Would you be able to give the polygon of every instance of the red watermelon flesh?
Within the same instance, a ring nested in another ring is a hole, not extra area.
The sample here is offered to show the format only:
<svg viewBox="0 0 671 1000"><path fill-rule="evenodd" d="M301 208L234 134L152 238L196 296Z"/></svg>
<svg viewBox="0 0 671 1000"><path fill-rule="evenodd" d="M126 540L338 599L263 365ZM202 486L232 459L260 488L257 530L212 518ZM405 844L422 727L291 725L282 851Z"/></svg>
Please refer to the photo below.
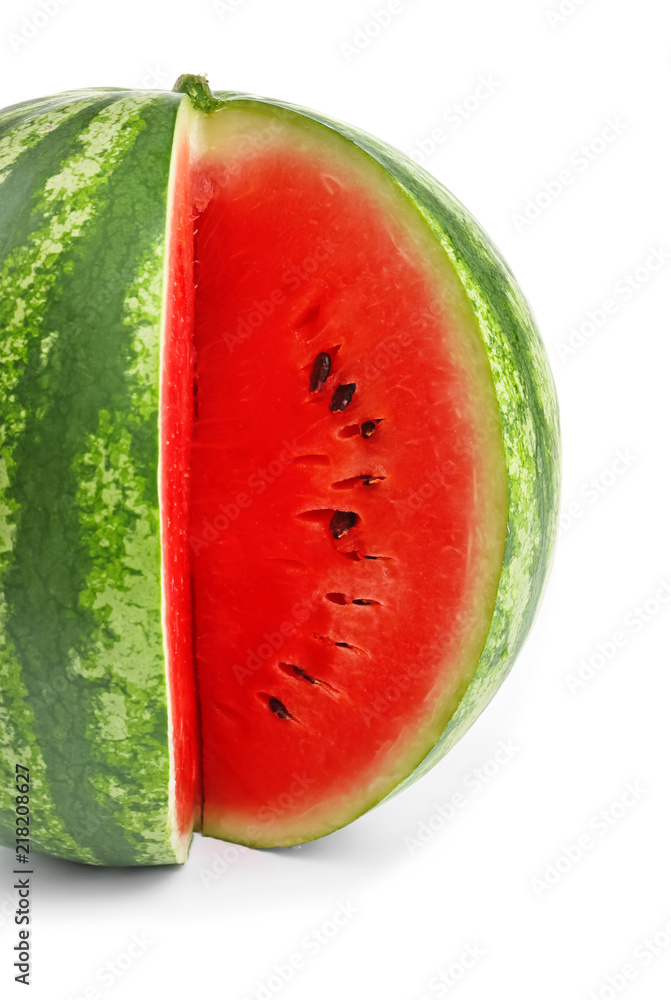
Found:
<svg viewBox="0 0 671 1000"><path fill-rule="evenodd" d="M194 643L202 735L202 832L256 846L301 843L340 827L382 799L417 766L437 741L475 670L493 610L506 536L507 490L499 417L486 356L475 320L449 262L419 211L378 165L341 135L287 112L261 110L240 102L208 119L191 138L190 165L176 180L172 236L173 258L193 228L195 302L185 260L183 278L172 268L175 289L167 330L193 311L194 390L179 384L182 428L164 428L164 454L172 468L182 468L191 434L188 515L182 476L167 547L188 521L189 555L177 544L171 564L179 592L189 572L193 589ZM166 386L186 347L177 333L168 343L164 372ZM188 650L173 650L187 677ZM172 616L188 615L184 596ZM183 749L186 772L196 768Z"/></svg>
<svg viewBox="0 0 671 1000"><path fill-rule="evenodd" d="M169 240L166 318L161 362L160 411L160 480L162 566L164 602L164 636L168 686L171 756L174 811L173 824L187 839L202 809L201 742L197 727L198 709L192 662L194 646L191 575L187 540L188 518L190 445L193 428L193 315L194 307L192 207L188 182L190 155L188 137L184 136L175 149L171 168L173 197Z"/></svg>

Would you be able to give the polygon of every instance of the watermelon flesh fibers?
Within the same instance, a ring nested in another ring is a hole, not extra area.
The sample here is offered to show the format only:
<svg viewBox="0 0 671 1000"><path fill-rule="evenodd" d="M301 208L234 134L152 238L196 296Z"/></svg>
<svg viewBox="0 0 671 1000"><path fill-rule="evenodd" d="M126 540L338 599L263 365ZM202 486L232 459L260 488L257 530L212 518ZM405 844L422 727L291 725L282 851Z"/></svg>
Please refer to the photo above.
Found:
<svg viewBox="0 0 671 1000"><path fill-rule="evenodd" d="M337 829L381 800L416 768L439 739L476 669L493 613L506 540L507 479L499 415L485 348L462 286L422 215L386 172L359 148L328 128L287 111L238 100L198 120L186 104L180 112L173 178L169 293L163 366L162 474L166 610L178 816L186 827L194 799L206 834L257 846L298 844ZM180 727L180 706L191 681L193 647L203 760L195 760L193 736ZM193 606L194 636L187 624Z"/></svg>

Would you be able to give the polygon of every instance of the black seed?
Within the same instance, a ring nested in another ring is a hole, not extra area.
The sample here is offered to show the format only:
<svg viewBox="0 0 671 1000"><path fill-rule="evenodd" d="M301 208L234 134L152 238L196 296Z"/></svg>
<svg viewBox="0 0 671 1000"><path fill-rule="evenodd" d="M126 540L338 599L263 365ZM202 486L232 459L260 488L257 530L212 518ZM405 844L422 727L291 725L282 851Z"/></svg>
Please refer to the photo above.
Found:
<svg viewBox="0 0 671 1000"><path fill-rule="evenodd" d="M331 370L331 358L329 354L325 352L321 352L316 357L314 361L310 376L309 389L311 393L317 392L321 389L328 378Z"/></svg>
<svg viewBox="0 0 671 1000"><path fill-rule="evenodd" d="M330 412L341 412L347 409L357 388L355 383L348 384L340 384L335 390L332 396L330 407Z"/></svg>
<svg viewBox="0 0 671 1000"><path fill-rule="evenodd" d="M293 719L293 717L280 700L274 697L270 697L268 704L270 709L281 719L286 720Z"/></svg>
<svg viewBox="0 0 671 1000"><path fill-rule="evenodd" d="M312 684L318 684L317 680L314 678L301 668L299 666L293 665L293 669L296 675L302 678Z"/></svg>
<svg viewBox="0 0 671 1000"><path fill-rule="evenodd" d="M367 438L372 437L376 430L376 422L373 420L366 420L361 425L360 432L362 437Z"/></svg>
<svg viewBox="0 0 671 1000"><path fill-rule="evenodd" d="M364 599L355 599L351 602L355 605L369 605L375 603L379 603L370 600Z"/></svg>
<svg viewBox="0 0 671 1000"><path fill-rule="evenodd" d="M329 524L329 529L334 539L338 539L342 537L352 529L358 520L358 516L355 512L335 510Z"/></svg>

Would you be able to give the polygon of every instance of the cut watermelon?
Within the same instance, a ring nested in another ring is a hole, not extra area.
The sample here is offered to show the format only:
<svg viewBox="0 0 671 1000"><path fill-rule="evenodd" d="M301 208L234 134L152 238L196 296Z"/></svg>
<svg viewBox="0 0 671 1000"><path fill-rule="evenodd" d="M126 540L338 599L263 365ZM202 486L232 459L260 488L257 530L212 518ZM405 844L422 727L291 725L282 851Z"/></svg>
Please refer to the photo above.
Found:
<svg viewBox="0 0 671 1000"><path fill-rule="evenodd" d="M144 864L183 860L193 824L206 834L256 846L294 845L341 827L424 772L462 735L499 687L531 625L549 568L558 515L558 428L553 382L528 309L505 265L463 207L402 154L345 125L288 105L235 94L212 95L201 78L184 77L175 95L110 92L63 96L5 112L0 121L0 171L7 153L10 199L1 206L16 213L2 285L8 326L4 434L8 447L0 537L6 539L0 589L6 690L3 768L26 761L38 779L33 831L40 849L96 863ZM44 189L48 213L55 197L60 250L41 206L22 216L19 176ZM59 532L48 533L65 483L73 493ZM25 306L17 271L46 289ZM12 802L0 800L4 842L12 842ZM109 258L100 302L89 295L106 253ZM82 134L85 150L62 166L73 137ZM69 577L57 561L65 544L74 555ZM43 693L57 675L70 679L62 691ZM41 543L51 555L37 567L31 555ZM39 629L31 627L46 600L47 614ZM128 200L112 197L118 177ZM63 725L71 716L71 750ZM118 260L134 247L125 270Z"/></svg>
<svg viewBox="0 0 671 1000"><path fill-rule="evenodd" d="M507 487L500 423L484 347L459 281L421 216L383 170L344 138L293 115L242 104L212 118L194 150L191 180L194 192L211 191L195 222L195 338L197 410L193 439L190 539L195 593L196 648L203 734L204 833L257 844L296 843L326 833L369 808L411 772L439 737L478 661L491 619L505 546Z"/></svg>

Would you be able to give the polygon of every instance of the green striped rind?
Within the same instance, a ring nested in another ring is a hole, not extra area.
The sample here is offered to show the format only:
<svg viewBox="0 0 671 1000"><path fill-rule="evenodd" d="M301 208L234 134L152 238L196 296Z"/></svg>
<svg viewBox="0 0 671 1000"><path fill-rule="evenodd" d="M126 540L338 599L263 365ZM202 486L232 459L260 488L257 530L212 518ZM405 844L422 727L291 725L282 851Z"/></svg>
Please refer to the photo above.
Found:
<svg viewBox="0 0 671 1000"><path fill-rule="evenodd" d="M425 218L448 255L462 283L478 321L487 352L499 408L508 477L508 531L495 608L487 638L477 666L438 742L409 776L390 794L395 794L427 772L459 740L489 702L508 673L527 636L538 609L550 569L557 534L560 481L560 442L557 397L548 359L528 305L506 263L473 217L449 191L401 152L348 125L294 105L263 99L263 103L293 111L336 131L374 158L391 176ZM221 100L261 101L249 94L226 92L214 94Z"/></svg>
<svg viewBox="0 0 671 1000"><path fill-rule="evenodd" d="M504 560L490 629L475 674L440 740L408 781L415 780L437 762L463 735L491 699L510 670L528 634L539 607L552 563L558 527L561 458L557 395L548 359L530 309L505 262L467 210L419 168L408 172L407 186L447 250L475 311L486 347L499 408L508 476L508 527Z"/></svg>
<svg viewBox="0 0 671 1000"><path fill-rule="evenodd" d="M14 770L17 762L31 768L32 848L75 860L120 865L172 863L178 860L170 826L170 764L167 699L161 613L158 483L158 365L169 167L179 96L111 90L67 94L14 107L0 114L0 630L0 840L14 845Z"/></svg>

